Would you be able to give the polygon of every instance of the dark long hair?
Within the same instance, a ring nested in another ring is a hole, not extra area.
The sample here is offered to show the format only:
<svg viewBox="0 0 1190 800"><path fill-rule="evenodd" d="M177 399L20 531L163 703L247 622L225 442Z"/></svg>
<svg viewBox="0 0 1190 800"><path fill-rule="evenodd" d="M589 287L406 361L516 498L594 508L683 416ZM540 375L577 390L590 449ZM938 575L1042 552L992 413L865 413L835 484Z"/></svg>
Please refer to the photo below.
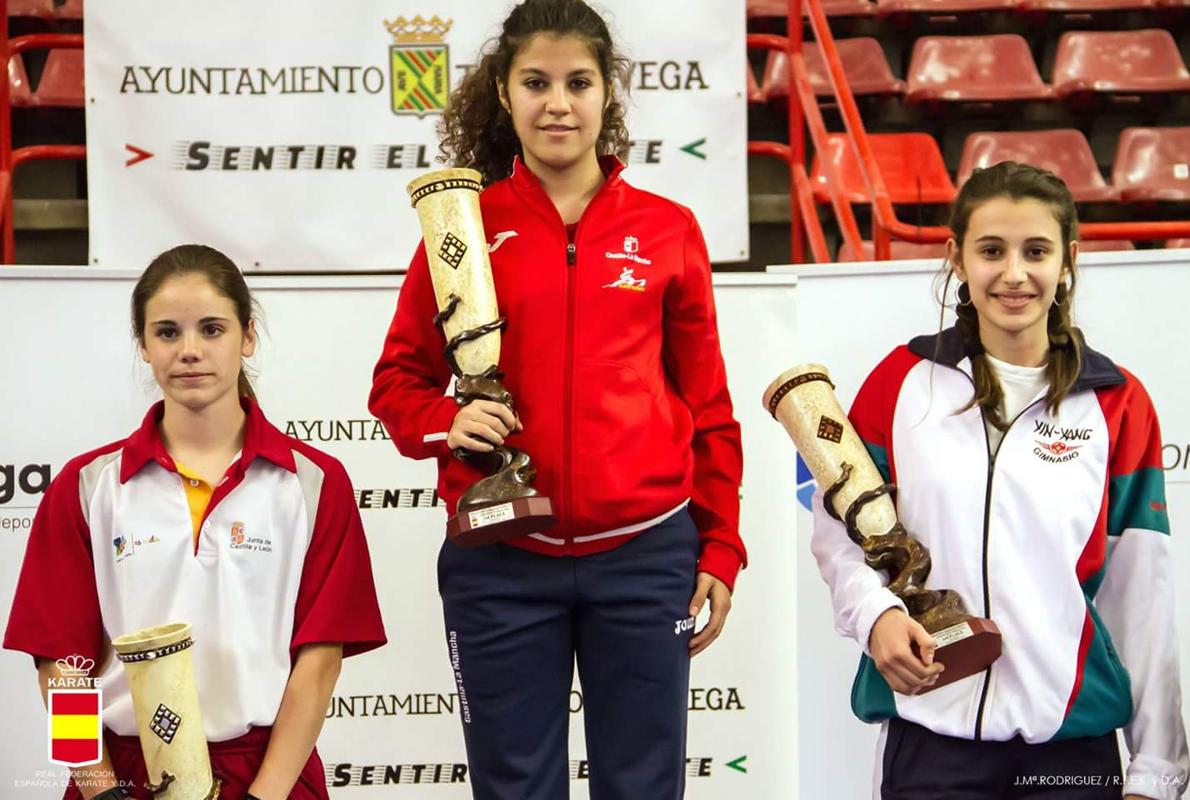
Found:
<svg viewBox="0 0 1190 800"><path fill-rule="evenodd" d="M1070 254L1070 243L1078 237L1078 220L1074 201L1064 182L1051 172L1021 163L1005 161L984 169L977 169L962 187L955 202L950 225L960 255L971 216L976 209L991 199L1003 197L1013 200L1034 199L1048 205L1059 225L1064 267L1069 275L1069 284L1059 284L1047 318L1049 353L1046 374L1049 385L1045 399L1047 410L1054 415L1080 374L1082 351L1082 334L1073 325L1071 312L1077 276ZM963 410L979 405L988 420L999 429L1006 431L1008 424L999 411L1004 399L1002 387L984 352L979 335L979 318L964 282L958 288L957 327L965 341L971 358L975 390L972 400ZM948 265L944 296L952 275Z"/></svg>
<svg viewBox="0 0 1190 800"><path fill-rule="evenodd" d="M584 0L525 0L514 8L504 22L501 34L487 45L479 63L453 92L440 124L440 160L456 167L474 168L481 173L485 185L508 177L520 148L511 117L499 100L499 85L507 85L511 64L520 50L538 33L576 37L588 45L598 64L608 96L597 146L598 155L626 154L629 142L624 118L625 110L619 98L620 85L626 85L628 62L616 50L606 23Z"/></svg>
<svg viewBox="0 0 1190 800"><path fill-rule="evenodd" d="M242 273L232 260L216 249L203 245L187 244L174 247L158 255L143 272L133 290L131 301L131 318L134 337L143 345L145 341L145 314L147 303L169 279L190 274L199 274L205 277L218 292L232 302L238 320L245 333L253 317L254 302ZM238 380L238 395L255 398L255 393L242 365Z"/></svg>

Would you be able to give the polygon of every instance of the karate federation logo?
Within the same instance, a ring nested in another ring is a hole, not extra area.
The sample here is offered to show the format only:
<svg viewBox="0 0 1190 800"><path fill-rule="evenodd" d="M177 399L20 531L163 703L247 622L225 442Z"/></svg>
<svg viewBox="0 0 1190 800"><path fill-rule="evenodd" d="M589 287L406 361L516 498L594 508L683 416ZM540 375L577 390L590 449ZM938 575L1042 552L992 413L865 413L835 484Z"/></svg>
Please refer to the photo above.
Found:
<svg viewBox="0 0 1190 800"><path fill-rule="evenodd" d="M56 661L62 678L50 680L47 705L48 723L47 727L48 757L51 763L69 767L82 767L100 762L102 755L102 694L98 679L92 680L87 676L94 665L94 660L78 655ZM78 687L61 689L55 686Z"/></svg>
<svg viewBox="0 0 1190 800"><path fill-rule="evenodd" d="M384 24L396 42L390 46L392 109L395 114L423 117L427 114L439 114L444 109L450 92L449 55L445 39L454 20L443 20L436 15L428 20L419 15L409 20L402 16L390 22L386 20Z"/></svg>

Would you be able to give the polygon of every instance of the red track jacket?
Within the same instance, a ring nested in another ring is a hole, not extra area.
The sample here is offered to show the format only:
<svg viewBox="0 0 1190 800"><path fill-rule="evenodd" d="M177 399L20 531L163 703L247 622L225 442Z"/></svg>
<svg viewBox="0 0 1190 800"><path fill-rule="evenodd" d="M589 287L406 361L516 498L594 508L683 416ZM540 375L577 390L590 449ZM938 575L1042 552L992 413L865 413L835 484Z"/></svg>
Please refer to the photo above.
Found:
<svg viewBox="0 0 1190 800"><path fill-rule="evenodd" d="M509 543L547 556L584 555L616 548L688 503L703 542L699 567L731 585L747 556L738 532L742 456L739 426L733 415L719 343L708 255L699 227L689 209L626 184L618 159L601 160L608 179L585 211L570 245L561 217L535 176L518 159L511 177L485 188L480 197L497 295L508 326L502 335L500 364L525 429L507 440L530 454L539 474L535 486L552 501L559 521L551 528ZM400 453L413 458L438 457L440 494L452 515L459 496L483 474L451 455L445 440L458 407L445 392L452 377L443 353L445 340L432 322L437 309L423 243L412 260L374 377L369 410L387 426Z"/></svg>

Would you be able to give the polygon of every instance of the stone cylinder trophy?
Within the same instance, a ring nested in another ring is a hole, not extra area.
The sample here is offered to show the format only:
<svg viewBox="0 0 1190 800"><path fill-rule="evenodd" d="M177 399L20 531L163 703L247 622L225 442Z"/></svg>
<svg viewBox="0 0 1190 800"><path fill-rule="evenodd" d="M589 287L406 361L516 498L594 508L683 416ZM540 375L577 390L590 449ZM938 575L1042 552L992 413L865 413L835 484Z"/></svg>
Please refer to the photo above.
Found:
<svg viewBox="0 0 1190 800"><path fill-rule="evenodd" d="M903 601L910 614L937 642L934 659L946 667L929 691L985 670L1001 654L1001 636L995 622L968 614L959 595L954 590L925 588L931 565L929 550L908 534L898 519L892 497L896 487L886 482L841 407L826 367L811 363L787 370L769 385L762 398L766 408L784 426L819 486L827 487L823 498L827 513L845 525L849 538L863 550L867 566L888 572L888 589Z"/></svg>
<svg viewBox="0 0 1190 800"><path fill-rule="evenodd" d="M500 403L513 410L513 398L501 382L503 374L499 368L500 334L508 322L499 313L479 201L481 173L468 169L449 169L432 172L412 181L407 188L419 218L439 313L433 318L447 340L445 355L455 377L455 400L461 406L479 399ZM455 515L448 520L447 535L459 546L474 547L546 530L556 522L550 500L533 488L536 471L525 451L503 445L486 454L457 449L456 455L488 473L461 496Z"/></svg>
<svg viewBox="0 0 1190 800"><path fill-rule="evenodd" d="M219 797L221 782L213 777L189 649L193 644L188 623L173 623L144 629L112 639L112 645L122 663L128 681L149 783L144 787L160 800L213 800Z"/></svg>

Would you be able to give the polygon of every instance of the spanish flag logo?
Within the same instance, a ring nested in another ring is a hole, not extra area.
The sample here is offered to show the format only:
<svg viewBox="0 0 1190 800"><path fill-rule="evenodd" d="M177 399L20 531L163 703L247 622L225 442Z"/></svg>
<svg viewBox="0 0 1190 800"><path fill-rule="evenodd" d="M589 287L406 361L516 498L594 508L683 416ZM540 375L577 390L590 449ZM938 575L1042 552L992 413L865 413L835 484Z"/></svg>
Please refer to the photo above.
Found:
<svg viewBox="0 0 1190 800"><path fill-rule="evenodd" d="M101 759L101 690L49 690L48 695L49 732L49 759L51 763L72 767L84 766L96 763Z"/></svg>

